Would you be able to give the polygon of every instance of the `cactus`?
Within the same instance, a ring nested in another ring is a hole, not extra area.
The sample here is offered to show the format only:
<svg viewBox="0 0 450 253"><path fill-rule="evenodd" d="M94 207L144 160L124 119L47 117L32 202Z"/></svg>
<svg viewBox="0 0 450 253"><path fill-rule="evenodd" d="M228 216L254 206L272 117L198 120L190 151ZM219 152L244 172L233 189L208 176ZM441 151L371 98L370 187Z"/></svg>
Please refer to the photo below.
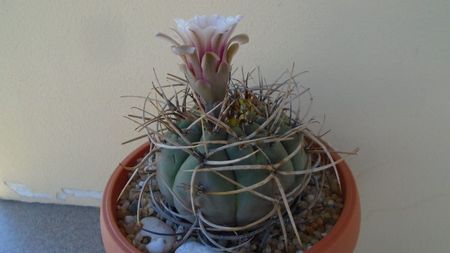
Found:
<svg viewBox="0 0 450 253"><path fill-rule="evenodd" d="M290 207L298 200L312 173L336 166L322 141L308 130L307 125L300 116L300 107L294 109L293 100L306 93L296 83L294 74L290 71L287 79L267 86L259 74L255 87L251 87L249 82L254 81L250 73L238 80L231 78L231 60L241 45L249 42L248 35L242 34L230 37L241 17L223 17L215 15L196 17L190 20L176 20L178 28L174 30L181 41L159 32L157 36L170 42L174 53L181 57L184 78L169 74L167 79L174 83L170 85L152 84L157 98L146 97L140 118L144 121L137 129L146 130L147 134L132 140L147 137L154 147L144 160L152 165L147 181L158 189L155 193L150 186L151 203L159 215L185 228L190 227L186 234L195 233L217 249L233 253L271 225L276 217L284 229L284 221L288 218L298 243L302 244ZM313 145L321 148L315 155L307 151ZM146 110L149 103L158 111L156 115ZM328 163L321 160L321 150L327 157ZM227 239L220 243L216 240L225 234ZM136 216L139 222L139 209Z"/></svg>
<svg viewBox="0 0 450 253"><path fill-rule="evenodd" d="M191 142L202 142L210 144L191 149L197 156L191 155L181 150L162 148L156 163L158 184L162 193L169 205L175 207L177 211L191 221L195 220L195 214L191 207L194 202L195 210L201 212L207 220L217 224L229 226L241 226L255 222L271 212L274 204L267 200L248 192L225 195L215 195L210 193L237 191L239 187L227 181L224 177L232 180L245 187L251 186L260 182L271 175L270 171L239 170L199 172L193 181L193 170L205 167L204 163L209 152L222 147L226 147L208 157L209 160L220 161L228 161L246 157L230 166L261 165L269 166L282 162L281 166L272 174L280 180L285 192L290 192L301 179L300 175L296 177L289 175L276 174L276 171L300 171L309 168L309 159L304 149L303 138L300 134L295 134L291 140L266 143L252 143L248 145L231 146L227 148L224 144L212 144L213 141L222 141L222 143L235 143L239 140L243 140L261 126L256 122L242 124L242 127L234 127L235 136L228 134L221 129L217 131L206 128L202 130L198 124L187 131L188 121L183 120L177 124L180 128L180 132ZM269 182L254 189L260 193L273 198L279 193L274 182ZM172 145L188 145L179 138L174 138L174 133L171 132L165 135L165 139L173 140ZM267 137L269 132L263 128L255 138ZM290 127L286 125L280 128L280 135L288 131ZM293 158L283 161L291 153ZM194 187L192 196L190 187Z"/></svg>

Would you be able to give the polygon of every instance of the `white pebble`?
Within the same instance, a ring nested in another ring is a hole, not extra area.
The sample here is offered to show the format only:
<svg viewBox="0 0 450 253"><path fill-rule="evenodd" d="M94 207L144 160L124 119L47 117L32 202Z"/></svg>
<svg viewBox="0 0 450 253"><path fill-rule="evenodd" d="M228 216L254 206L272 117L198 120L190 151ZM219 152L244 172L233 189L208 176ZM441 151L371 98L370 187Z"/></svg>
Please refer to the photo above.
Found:
<svg viewBox="0 0 450 253"><path fill-rule="evenodd" d="M165 244L164 239L160 238L156 238L156 240L152 240L149 244L146 245L146 248L149 252L154 253L165 253Z"/></svg>
<svg viewBox="0 0 450 253"><path fill-rule="evenodd" d="M174 252L177 253L190 253L194 252L197 253L221 253L218 251L216 251L199 243L195 241L188 241L184 243Z"/></svg>
<svg viewBox="0 0 450 253"><path fill-rule="evenodd" d="M153 209L151 204L149 203L144 207L148 210L148 214L151 215L154 213L154 209Z"/></svg>
<svg viewBox="0 0 450 253"><path fill-rule="evenodd" d="M126 224L132 224L136 222L136 216L128 215L124 217L124 220Z"/></svg>
<svg viewBox="0 0 450 253"><path fill-rule="evenodd" d="M145 236L151 237L151 242L158 243L152 246L159 246L162 241L164 244L163 251L159 252L164 253L170 252L176 239L174 235L159 235L145 231L144 229L157 233L166 234L174 234L173 229L165 223L157 218L153 217L147 217L141 220L141 222L143 225L143 229L136 235L135 240L140 241ZM152 252L154 251L149 251Z"/></svg>

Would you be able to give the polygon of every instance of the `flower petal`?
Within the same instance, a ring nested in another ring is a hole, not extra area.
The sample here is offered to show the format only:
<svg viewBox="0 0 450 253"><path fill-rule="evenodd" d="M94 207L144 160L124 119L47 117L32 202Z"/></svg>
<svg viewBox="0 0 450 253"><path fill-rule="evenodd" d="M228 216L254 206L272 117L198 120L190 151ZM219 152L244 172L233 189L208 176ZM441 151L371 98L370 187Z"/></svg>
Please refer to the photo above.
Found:
<svg viewBox="0 0 450 253"><path fill-rule="evenodd" d="M184 45L180 46L172 46L171 48L173 52L177 55L183 56L184 55L190 55L195 53L196 49L195 47Z"/></svg>
<svg viewBox="0 0 450 253"><path fill-rule="evenodd" d="M172 46L172 51L176 54L182 57L183 59L186 63L189 69L193 70L193 75L198 78L200 78L202 74L200 63L197 56L195 47L187 46L183 45L183 46L176 47L178 46Z"/></svg>
<svg viewBox="0 0 450 253"><path fill-rule="evenodd" d="M230 65L225 62L222 62L219 66L218 71L216 75L213 94L214 94L215 101L219 101L223 99L227 91L229 79L230 77Z"/></svg>
<svg viewBox="0 0 450 253"><path fill-rule="evenodd" d="M197 52L199 59L202 59L204 52L205 47L205 42L202 41L201 32L199 32L193 29L190 29L188 35L192 43L195 47L197 50Z"/></svg>
<svg viewBox="0 0 450 253"><path fill-rule="evenodd" d="M189 25L189 21L187 21L183 19L175 19L175 21L177 25L177 27L180 32L184 32L188 30Z"/></svg>
<svg viewBox="0 0 450 253"><path fill-rule="evenodd" d="M228 84L228 83L230 76L231 68L230 70L230 65L225 62L222 62L219 67L218 69L217 76L217 83L221 83L222 85L226 87Z"/></svg>
<svg viewBox="0 0 450 253"><path fill-rule="evenodd" d="M213 52L206 52L203 58L202 63L203 77L206 79L213 82L216 75L216 71L217 65L220 60L220 58Z"/></svg>
<svg viewBox="0 0 450 253"><path fill-rule="evenodd" d="M221 40L222 42L223 33L215 33L211 41L211 43L213 50L216 54L217 54L221 53L219 51L221 47Z"/></svg>
<svg viewBox="0 0 450 253"><path fill-rule="evenodd" d="M192 68L193 72L193 75L198 79L202 77L202 72L199 60L197 54L193 53L195 54L188 55L186 56L186 60L188 63L188 67Z"/></svg>
<svg viewBox="0 0 450 253"><path fill-rule="evenodd" d="M155 36L165 40L168 41L176 46L180 46L180 44L175 40L171 37L163 33L159 32L155 35Z"/></svg>
<svg viewBox="0 0 450 253"><path fill-rule="evenodd" d="M249 38L247 34L239 34L234 36L227 42L230 44L234 42L236 42L240 44L245 44L249 42Z"/></svg>
<svg viewBox="0 0 450 253"><path fill-rule="evenodd" d="M215 101L214 96L212 92L211 85L205 81L203 80L197 80L197 81L191 84L195 92L199 95L209 104L214 102Z"/></svg>
<svg viewBox="0 0 450 253"><path fill-rule="evenodd" d="M234 56L237 52L239 48L239 43L234 43L230 46L229 47L226 53L226 55L227 63L231 63L231 61Z"/></svg>
<svg viewBox="0 0 450 253"><path fill-rule="evenodd" d="M171 28L171 30L175 32L183 42L183 44L188 45L194 46L190 43L190 42L189 38L186 36L187 35L183 33L177 30L178 29Z"/></svg>
<svg viewBox="0 0 450 253"><path fill-rule="evenodd" d="M186 65L187 64L179 64L179 67L182 73L184 73L186 77L188 82L190 83L194 83L196 80L192 73L188 68Z"/></svg>

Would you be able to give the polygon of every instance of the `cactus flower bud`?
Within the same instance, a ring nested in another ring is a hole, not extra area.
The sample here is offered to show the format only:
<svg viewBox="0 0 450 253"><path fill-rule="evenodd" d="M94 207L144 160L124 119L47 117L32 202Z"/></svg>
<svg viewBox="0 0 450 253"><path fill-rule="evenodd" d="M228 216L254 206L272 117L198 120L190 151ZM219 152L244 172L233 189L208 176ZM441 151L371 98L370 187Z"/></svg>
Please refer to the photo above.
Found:
<svg viewBox="0 0 450 253"><path fill-rule="evenodd" d="M172 51L181 57L183 61L181 68L185 72L189 82L197 94L202 98L206 108L210 108L219 102L222 101L226 93L231 69L230 64L240 45L248 42L249 38L246 34L239 34L233 37L230 37L242 16L231 16L227 17L216 15L210 16L196 16L190 20L176 19L177 28L173 29L181 41L180 42L167 35L159 32L157 36L167 40L172 43Z"/></svg>

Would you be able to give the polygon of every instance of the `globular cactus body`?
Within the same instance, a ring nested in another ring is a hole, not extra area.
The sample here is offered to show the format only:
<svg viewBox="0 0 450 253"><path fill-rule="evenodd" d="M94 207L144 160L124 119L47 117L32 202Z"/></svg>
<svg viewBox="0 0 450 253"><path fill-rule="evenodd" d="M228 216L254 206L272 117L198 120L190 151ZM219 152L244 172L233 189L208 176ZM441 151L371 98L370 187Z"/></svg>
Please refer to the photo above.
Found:
<svg viewBox="0 0 450 253"><path fill-rule="evenodd" d="M280 175L279 171L289 172L305 170L310 166L309 159L306 154L302 135L298 133L293 134L284 140L265 143L255 141L248 144L231 146L216 152L209 156L212 151L224 145L242 140L251 134L261 126L257 122L247 123L239 127L234 127L234 135L230 135L221 128L216 132L211 129L203 129L197 124L186 131L189 121L179 121L177 125L184 137L188 139L190 143L185 143L180 137L173 133L165 134L166 142L172 145L188 146L194 143L208 143L194 148L178 149L172 149L162 148L157 160L157 178L160 189L169 206L173 207L188 220L194 221L199 212L208 220L213 223L226 226L242 226L254 222L270 213L275 203L254 193L249 190L231 194L216 194L233 191L259 183L271 176L278 178L286 194L298 186L303 176L289 175ZM273 171L267 170L241 169L221 171L193 172L199 169L206 168L214 168L214 166L204 164L204 160L222 161L238 160L243 157L247 158L226 166L267 165L267 168L273 167ZM272 179L252 190L270 198L275 199L281 195L276 182ZM272 133L275 137L280 137L291 129L287 124L279 126L277 133ZM250 140L270 135L268 130L260 129Z"/></svg>

